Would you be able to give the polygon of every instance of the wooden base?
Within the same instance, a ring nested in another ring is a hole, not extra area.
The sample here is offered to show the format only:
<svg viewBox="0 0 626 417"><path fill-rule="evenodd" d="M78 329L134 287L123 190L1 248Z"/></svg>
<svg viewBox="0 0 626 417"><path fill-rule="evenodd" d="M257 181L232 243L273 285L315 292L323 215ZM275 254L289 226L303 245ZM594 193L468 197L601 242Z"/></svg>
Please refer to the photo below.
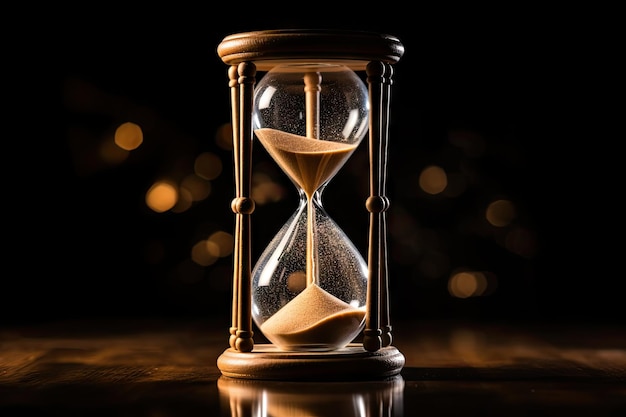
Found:
<svg viewBox="0 0 626 417"><path fill-rule="evenodd" d="M230 348L226 349L218 358L217 365L223 375L232 378L274 380L353 380L380 379L391 377L400 373L405 363L405 357L393 346L385 347L376 352L367 352L361 344L354 343L338 350L323 352L290 352L282 351L271 344L263 344L255 345L252 352L240 352Z"/></svg>

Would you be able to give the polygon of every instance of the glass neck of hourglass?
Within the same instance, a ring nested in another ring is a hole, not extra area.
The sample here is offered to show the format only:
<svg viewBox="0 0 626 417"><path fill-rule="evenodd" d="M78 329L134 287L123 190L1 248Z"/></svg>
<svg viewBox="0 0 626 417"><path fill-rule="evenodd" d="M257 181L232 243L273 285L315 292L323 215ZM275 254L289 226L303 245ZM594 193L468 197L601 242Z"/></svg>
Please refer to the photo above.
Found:
<svg viewBox="0 0 626 417"><path fill-rule="evenodd" d="M322 207L322 194L325 189L328 182L318 188L311 196L311 201L315 206ZM301 202L306 204L309 198L302 188L298 188L298 192L299 198Z"/></svg>

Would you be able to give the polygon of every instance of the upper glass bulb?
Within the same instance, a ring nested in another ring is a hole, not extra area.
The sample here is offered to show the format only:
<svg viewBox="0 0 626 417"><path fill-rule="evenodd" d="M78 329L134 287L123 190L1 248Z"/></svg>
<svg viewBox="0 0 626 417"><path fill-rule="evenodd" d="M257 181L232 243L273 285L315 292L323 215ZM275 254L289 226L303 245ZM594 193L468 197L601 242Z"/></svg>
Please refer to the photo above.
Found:
<svg viewBox="0 0 626 417"><path fill-rule="evenodd" d="M255 89L253 116L254 129L269 128L301 136L356 145L362 140L368 129L369 104L367 87L355 72L346 66L331 64L289 64L275 67L265 74Z"/></svg>

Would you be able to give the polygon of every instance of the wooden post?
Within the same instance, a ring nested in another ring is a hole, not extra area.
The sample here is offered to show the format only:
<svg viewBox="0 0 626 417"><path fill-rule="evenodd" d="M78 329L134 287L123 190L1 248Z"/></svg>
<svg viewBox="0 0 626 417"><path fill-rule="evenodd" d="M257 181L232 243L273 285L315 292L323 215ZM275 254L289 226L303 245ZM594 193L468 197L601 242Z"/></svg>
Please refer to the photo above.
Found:
<svg viewBox="0 0 626 417"><path fill-rule="evenodd" d="M238 124L237 128L233 127L234 135L234 156L236 195L231 204L232 209L236 216L235 244L233 258L234 262L233 273L233 324L231 328L230 344L232 348L244 352L252 351L254 345L252 328L251 301L252 280L251 275L251 215L255 208L255 202L250 198L251 192L252 158L252 113L254 85L256 81L256 66L250 62L242 62L237 67L237 87L233 86L234 73L231 68L231 88L239 91L238 99L233 98L233 125Z"/></svg>
<svg viewBox="0 0 626 417"><path fill-rule="evenodd" d="M386 182L387 168L389 107L392 66L387 63L373 61L368 64L366 69L369 88L370 112L369 144L370 148L370 196L367 201L366 206L370 214L370 226L368 260L368 268L369 274L366 313L366 325L364 331L364 348L369 351L376 351L383 347L391 345L392 341L388 294L388 273L386 212L390 204L389 200L386 195Z"/></svg>

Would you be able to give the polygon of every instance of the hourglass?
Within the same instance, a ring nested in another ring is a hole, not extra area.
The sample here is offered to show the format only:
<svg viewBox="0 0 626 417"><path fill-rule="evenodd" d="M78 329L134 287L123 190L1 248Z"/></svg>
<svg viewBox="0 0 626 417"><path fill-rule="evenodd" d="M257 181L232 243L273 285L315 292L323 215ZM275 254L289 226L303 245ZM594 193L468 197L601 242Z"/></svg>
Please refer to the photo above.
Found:
<svg viewBox="0 0 626 417"><path fill-rule="evenodd" d="M386 210L390 204L385 194L389 99L392 69L403 53L403 46L396 37L366 32L315 30L274 30L243 33L227 36L218 47L218 53L229 68L232 110L234 163L236 195L231 205L236 216L233 273L232 323L228 348L218 359L218 367L225 376L253 379L273 379L383 377L398 374L404 365L404 357L392 344L387 288ZM262 146L297 188L300 199L294 212L267 246L253 268L251 257L251 217L256 207L251 197L252 148L257 143ZM369 132L370 155L370 195L365 205L370 214L370 223L367 262L340 227L327 213L323 204L323 192ZM254 345L252 321L271 343ZM257 85L257 70L266 72ZM356 71L366 72L367 85ZM355 342L361 334L363 343Z"/></svg>

